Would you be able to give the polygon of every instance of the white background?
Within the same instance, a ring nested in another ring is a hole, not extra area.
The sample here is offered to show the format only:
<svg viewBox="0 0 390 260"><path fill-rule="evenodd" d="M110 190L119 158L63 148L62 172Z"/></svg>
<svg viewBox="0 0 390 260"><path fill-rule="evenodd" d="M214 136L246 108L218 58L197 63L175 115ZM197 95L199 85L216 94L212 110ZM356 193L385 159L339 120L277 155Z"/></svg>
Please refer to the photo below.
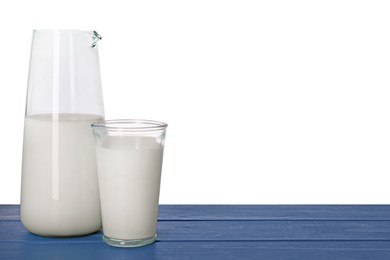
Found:
<svg viewBox="0 0 390 260"><path fill-rule="evenodd" d="M169 124L167 136L160 203L390 203L390 61L390 4L385 1L228 1L204 0L188 1L42 1L15 1L0 2L0 167L0 203L19 203L24 108L32 30L53 28L95 30L104 38L99 44L106 118L145 118L165 121Z"/></svg>

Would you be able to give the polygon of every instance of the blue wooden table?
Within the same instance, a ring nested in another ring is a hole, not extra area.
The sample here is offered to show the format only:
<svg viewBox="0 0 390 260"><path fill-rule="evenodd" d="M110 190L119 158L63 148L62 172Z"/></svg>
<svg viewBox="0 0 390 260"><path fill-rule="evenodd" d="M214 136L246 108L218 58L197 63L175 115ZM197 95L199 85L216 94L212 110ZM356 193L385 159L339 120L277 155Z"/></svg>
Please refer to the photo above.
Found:
<svg viewBox="0 0 390 260"><path fill-rule="evenodd" d="M0 205L0 259L163 259L300 259L320 260L347 259L355 260L364 259L390 259L390 205L273 205L160 205L157 242L148 246L137 248L115 248L102 243L101 232L77 238L46 238L33 235L22 227L19 217L19 205Z"/></svg>

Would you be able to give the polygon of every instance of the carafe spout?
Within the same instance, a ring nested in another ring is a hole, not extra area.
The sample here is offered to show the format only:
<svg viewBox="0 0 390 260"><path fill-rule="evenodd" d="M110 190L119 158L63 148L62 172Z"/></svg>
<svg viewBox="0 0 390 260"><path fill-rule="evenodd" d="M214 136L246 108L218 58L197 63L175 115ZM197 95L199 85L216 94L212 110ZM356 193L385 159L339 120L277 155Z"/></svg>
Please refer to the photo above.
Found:
<svg viewBox="0 0 390 260"><path fill-rule="evenodd" d="M102 39L102 37L95 31L91 31L90 33L92 37L92 41L90 46L93 48L96 46L98 41Z"/></svg>

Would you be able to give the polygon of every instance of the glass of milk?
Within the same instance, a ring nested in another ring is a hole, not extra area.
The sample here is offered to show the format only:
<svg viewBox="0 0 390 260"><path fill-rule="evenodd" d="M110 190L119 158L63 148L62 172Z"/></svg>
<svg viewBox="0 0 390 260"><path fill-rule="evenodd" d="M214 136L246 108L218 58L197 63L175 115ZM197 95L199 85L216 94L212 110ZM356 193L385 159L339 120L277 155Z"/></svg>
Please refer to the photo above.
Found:
<svg viewBox="0 0 390 260"><path fill-rule="evenodd" d="M92 124L94 136L98 178L102 216L103 234L103 241L112 246L125 247L134 247L146 245L154 242L156 238L156 230L160 184L166 128L167 124L161 122L146 120L108 120Z"/></svg>

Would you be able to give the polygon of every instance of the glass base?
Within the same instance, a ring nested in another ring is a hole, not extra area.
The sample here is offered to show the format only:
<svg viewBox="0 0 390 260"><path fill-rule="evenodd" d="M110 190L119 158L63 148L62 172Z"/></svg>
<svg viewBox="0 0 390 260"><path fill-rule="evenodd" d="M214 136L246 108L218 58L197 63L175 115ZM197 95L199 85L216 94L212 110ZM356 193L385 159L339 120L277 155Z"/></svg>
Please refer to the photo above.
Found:
<svg viewBox="0 0 390 260"><path fill-rule="evenodd" d="M148 245L154 242L155 242L157 235L152 236L152 237L141 239L125 240L112 238L106 237L104 234L102 237L104 242L109 245L117 247L138 247Z"/></svg>

